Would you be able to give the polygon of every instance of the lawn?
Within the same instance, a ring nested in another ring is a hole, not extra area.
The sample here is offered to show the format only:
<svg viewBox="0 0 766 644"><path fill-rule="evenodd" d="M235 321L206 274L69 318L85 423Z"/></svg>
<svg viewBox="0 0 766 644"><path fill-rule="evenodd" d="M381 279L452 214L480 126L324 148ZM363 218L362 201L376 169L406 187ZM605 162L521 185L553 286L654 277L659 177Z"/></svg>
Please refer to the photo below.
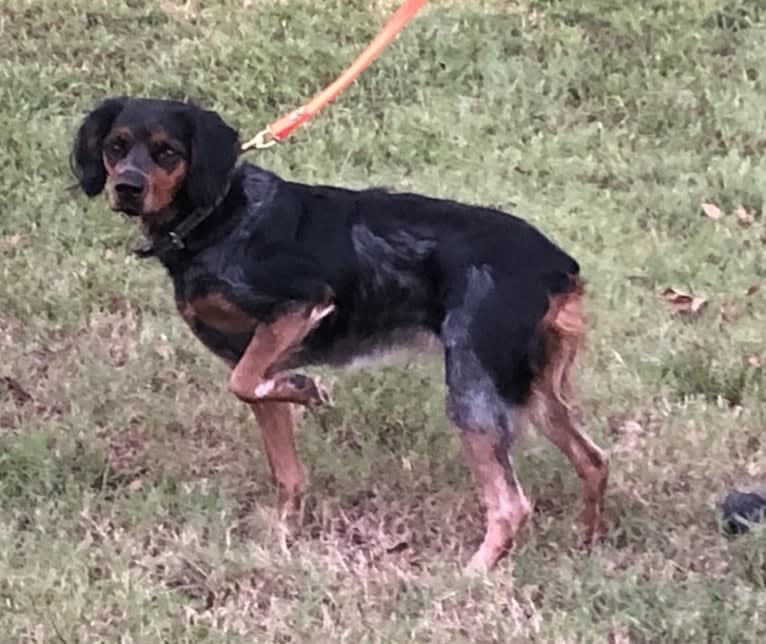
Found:
<svg viewBox="0 0 766 644"><path fill-rule="evenodd" d="M444 411L441 365L424 359L357 372L326 372L337 406L301 416L298 439L311 479L302 530L287 542L279 536L268 469L251 413L228 393L225 368L193 339L174 310L169 282L160 267L130 256L137 232L104 205L69 192L68 149L80 118L99 100L114 93L192 99L219 111L247 137L330 82L381 27L395 0L186 0L3 0L0 21L0 642L614 642L766 642L766 530L729 540L719 531L717 506L732 485L766 480L766 219L766 6L759 0L723 3L711 0L435 0L339 101L282 146L251 154L251 160L291 179L356 187L382 185L501 207L527 218L580 259L588 284L592 329L580 372L583 423L611 456L607 539L589 554L578 548L579 483L564 459L531 431L516 447L519 478L537 508L512 555L487 577L465 577L460 569L482 536L483 512ZM700 297L691 308L666 288Z"/></svg>

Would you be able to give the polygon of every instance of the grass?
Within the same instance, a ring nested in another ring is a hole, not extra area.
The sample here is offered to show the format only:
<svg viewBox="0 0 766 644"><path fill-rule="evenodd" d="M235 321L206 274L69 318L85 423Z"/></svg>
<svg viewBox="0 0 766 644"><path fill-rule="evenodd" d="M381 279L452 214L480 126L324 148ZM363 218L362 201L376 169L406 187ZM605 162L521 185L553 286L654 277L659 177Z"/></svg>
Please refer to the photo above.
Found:
<svg viewBox="0 0 766 644"><path fill-rule="evenodd" d="M717 505L731 485L766 478L765 288L745 295L766 276L764 201L766 194L766 9L759 0L721 3L710 0L518 0L434 1L342 99L283 146L261 153L253 160L292 179L355 186L380 184L512 209L532 221L578 257L588 280L593 327L581 374L584 424L612 456L608 540L588 556L576 548L577 480L561 458L532 434L523 440L516 459L521 478L538 509L513 554L489 578L465 578L459 569L481 536L482 512L443 411L440 366L417 362L370 372L334 373L336 408L302 418L299 439L312 481L302 533L284 550L275 528L274 497L253 420L227 393L224 369L197 345L173 311L169 284L159 267L138 261L126 252L136 234L103 205L69 194L68 148L80 116L104 96L121 93L195 99L217 110L249 136L331 80L373 35L396 3L330 0L320 3L284 1L6 0L0 20L0 352L0 639L4 642L491 642L759 642L766 638L766 531L729 541L718 532ZM668 287L706 298L707 306L696 316L674 315L660 293ZM725 213L717 221L703 215L701 204L714 203ZM732 212L742 205L753 219L744 227Z"/></svg>

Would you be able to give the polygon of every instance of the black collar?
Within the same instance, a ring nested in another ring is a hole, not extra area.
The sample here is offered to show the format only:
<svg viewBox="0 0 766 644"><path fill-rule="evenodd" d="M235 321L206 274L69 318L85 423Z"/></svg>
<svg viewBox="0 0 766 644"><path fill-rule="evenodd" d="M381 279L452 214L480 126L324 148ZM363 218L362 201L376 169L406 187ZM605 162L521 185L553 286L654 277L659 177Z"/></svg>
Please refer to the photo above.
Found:
<svg viewBox="0 0 766 644"><path fill-rule="evenodd" d="M179 251L187 248L186 238L218 208L228 194L231 184L230 180L211 206L195 209L191 214L183 219L169 230L158 233L151 233L132 250L139 258L160 257L170 251Z"/></svg>

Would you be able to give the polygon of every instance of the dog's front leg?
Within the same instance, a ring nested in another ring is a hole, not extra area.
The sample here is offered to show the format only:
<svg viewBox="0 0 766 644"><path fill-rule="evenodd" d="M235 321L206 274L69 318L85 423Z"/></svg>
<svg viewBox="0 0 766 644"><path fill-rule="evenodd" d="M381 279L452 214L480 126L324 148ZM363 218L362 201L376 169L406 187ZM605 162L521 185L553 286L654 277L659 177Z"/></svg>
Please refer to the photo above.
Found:
<svg viewBox="0 0 766 644"><path fill-rule="evenodd" d="M314 380L301 374L273 374L274 369L284 362L291 351L297 348L300 343L316 325L334 309L333 304L322 304L298 308L286 314L269 324L258 325L250 342L241 358L232 370L229 382L230 390L240 399L251 404L265 401L276 402L284 402L311 406L327 402L327 397Z"/></svg>
<svg viewBox="0 0 766 644"><path fill-rule="evenodd" d="M281 522L287 527L300 515L301 501L305 480L304 470L297 452L293 429L292 411L288 403L272 402L261 402L250 405L253 411L260 429L264 448L274 483L277 488L277 503Z"/></svg>
<svg viewBox="0 0 766 644"><path fill-rule="evenodd" d="M250 404L258 422L267 459L278 494L278 507L282 525L287 526L299 516L305 477L304 470L297 452L294 435L292 411L289 403L312 405L324 402L326 398L313 380L300 374L269 375L318 323L333 310L331 304L301 308L283 316L270 324L257 327L245 352L237 364L233 366L230 378L230 389L240 399Z"/></svg>

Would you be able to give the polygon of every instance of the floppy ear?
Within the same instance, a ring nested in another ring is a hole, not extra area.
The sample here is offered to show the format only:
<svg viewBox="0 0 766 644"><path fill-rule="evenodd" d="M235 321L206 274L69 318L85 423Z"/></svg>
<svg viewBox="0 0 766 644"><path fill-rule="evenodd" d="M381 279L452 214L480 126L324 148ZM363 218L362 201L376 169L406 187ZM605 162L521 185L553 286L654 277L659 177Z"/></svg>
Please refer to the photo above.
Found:
<svg viewBox="0 0 766 644"><path fill-rule="evenodd" d="M82 122L75 137L72 151L70 157L70 166L82 190L90 197L96 196L103 190L106 179L106 173L102 159L102 147L103 141L109 131L114 120L123 109L128 99L124 97L116 97L107 99L97 106Z"/></svg>
<svg viewBox="0 0 766 644"><path fill-rule="evenodd" d="M193 206L203 208L212 206L225 188L226 181L239 156L240 148L238 132L226 124L216 112L199 109L195 109L192 118L192 132L190 165L186 180L186 192Z"/></svg>

